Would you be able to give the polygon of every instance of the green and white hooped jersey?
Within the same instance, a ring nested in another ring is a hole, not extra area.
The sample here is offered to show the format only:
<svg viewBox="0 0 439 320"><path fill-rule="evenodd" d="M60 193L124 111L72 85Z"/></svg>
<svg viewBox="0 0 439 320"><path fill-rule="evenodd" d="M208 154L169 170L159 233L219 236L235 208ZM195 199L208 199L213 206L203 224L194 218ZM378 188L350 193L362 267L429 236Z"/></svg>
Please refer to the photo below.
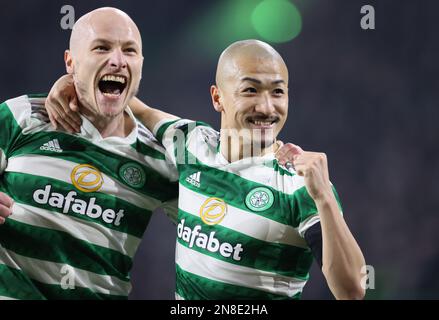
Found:
<svg viewBox="0 0 439 320"><path fill-rule="evenodd" d="M176 169L165 162L165 151L145 128L138 124L127 138L111 137L103 139L93 125L84 117L80 133L74 135L52 129L44 110L44 96L22 96L0 104L0 190L14 199L13 213L0 228L0 299L126 299L131 289L129 274L133 258L154 209L164 207L176 211L176 200L178 193ZM133 117L131 111L127 109L128 114Z"/></svg>
<svg viewBox="0 0 439 320"><path fill-rule="evenodd" d="M314 202L306 191L303 178L279 166L273 154L262 157L253 158L251 163L246 159L231 163L226 160L219 151L219 133L204 123L185 120L167 121L158 124L153 132L165 147L172 162L176 164L179 174L179 205L176 252L176 298L193 300L202 299L298 299L308 278L313 256L304 239L305 231L319 221L319 216Z"/></svg>

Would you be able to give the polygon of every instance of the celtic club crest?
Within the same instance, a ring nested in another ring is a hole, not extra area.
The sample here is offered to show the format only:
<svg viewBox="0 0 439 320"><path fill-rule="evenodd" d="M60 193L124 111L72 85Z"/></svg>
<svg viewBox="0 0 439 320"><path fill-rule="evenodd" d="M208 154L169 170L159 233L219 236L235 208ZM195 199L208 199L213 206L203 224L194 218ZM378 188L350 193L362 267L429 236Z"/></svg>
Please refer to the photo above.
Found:
<svg viewBox="0 0 439 320"><path fill-rule="evenodd" d="M122 179L130 186L136 188L142 188L144 185L146 180L146 176L144 171L142 167L136 163L127 163L122 166L119 170L119 174Z"/></svg>
<svg viewBox="0 0 439 320"><path fill-rule="evenodd" d="M274 201L274 197L273 193L269 188L263 187L257 187L249 192L246 197L245 201L246 205L250 210L255 211L263 211L269 209L273 205Z"/></svg>

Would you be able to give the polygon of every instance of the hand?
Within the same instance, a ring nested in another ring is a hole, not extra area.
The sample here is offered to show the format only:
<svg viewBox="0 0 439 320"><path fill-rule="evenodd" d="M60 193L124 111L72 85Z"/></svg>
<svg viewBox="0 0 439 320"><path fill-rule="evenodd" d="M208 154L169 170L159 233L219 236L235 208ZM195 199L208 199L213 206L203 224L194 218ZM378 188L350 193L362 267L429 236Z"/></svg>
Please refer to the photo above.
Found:
<svg viewBox="0 0 439 320"><path fill-rule="evenodd" d="M12 213L13 200L9 196L4 193L0 192L0 225L5 223L7 217L9 217Z"/></svg>
<svg viewBox="0 0 439 320"><path fill-rule="evenodd" d="M79 115L78 102L73 80L73 76L69 75L65 75L56 81L50 91L45 104L50 120L55 129L57 129L59 125L70 133L79 132L82 121Z"/></svg>
<svg viewBox="0 0 439 320"><path fill-rule="evenodd" d="M332 195L332 190L329 178L329 174L326 154L322 153L303 151L299 146L289 143L282 146L282 147L277 154L278 162L282 165L290 163L294 166L295 170L299 176L303 176L307 190L311 197L316 201L323 199L327 195Z"/></svg>
<svg viewBox="0 0 439 320"><path fill-rule="evenodd" d="M279 164L285 166L288 170L290 166L291 168L296 155L302 153L303 151L301 147L293 144L292 143L288 143L285 145L281 140L277 140L275 144L279 147L275 154Z"/></svg>

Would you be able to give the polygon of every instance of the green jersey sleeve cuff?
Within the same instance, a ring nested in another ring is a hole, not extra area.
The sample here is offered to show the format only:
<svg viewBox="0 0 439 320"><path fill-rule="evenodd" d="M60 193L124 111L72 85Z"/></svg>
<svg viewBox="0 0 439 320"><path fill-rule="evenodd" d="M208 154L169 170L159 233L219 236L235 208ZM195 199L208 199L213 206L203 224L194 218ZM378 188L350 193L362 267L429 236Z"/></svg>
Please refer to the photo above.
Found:
<svg viewBox="0 0 439 320"><path fill-rule="evenodd" d="M180 120L182 119L171 120L169 119L163 119L156 124L153 130L153 134L159 142L162 142L163 136L165 132L169 127L170 126Z"/></svg>

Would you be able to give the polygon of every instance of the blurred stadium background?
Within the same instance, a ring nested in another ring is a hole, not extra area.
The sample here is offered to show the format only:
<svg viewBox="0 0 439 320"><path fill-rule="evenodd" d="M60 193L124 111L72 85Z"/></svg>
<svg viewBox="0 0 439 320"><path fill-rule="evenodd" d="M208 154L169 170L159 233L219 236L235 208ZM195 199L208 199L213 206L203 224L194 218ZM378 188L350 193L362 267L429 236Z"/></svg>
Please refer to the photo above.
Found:
<svg viewBox="0 0 439 320"><path fill-rule="evenodd" d="M47 92L55 80L64 73L63 52L67 48L70 32L61 28L61 6L68 4L73 6L77 18L90 10L103 6L114 6L127 12L138 25L143 36L145 61L139 97L151 105L187 118L203 120L219 128L219 116L211 107L208 87L213 83L216 63L220 52L229 44L238 39L256 38L268 41L282 54L290 70L290 114L280 139L300 144L304 149L327 152L329 160L331 177L341 197L347 222L363 250L367 263L375 268L375 289L367 292L368 299L439 299L439 278L433 275L439 268L439 198L437 184L439 180L439 130L437 124L439 117L438 99L439 79L438 2L434 0L411 1L407 0L374 1L370 0L257 0L179 1L175 0L73 1L42 0L32 1L3 1L0 13L0 101L26 93ZM131 299L173 299L175 229L162 213L153 217L136 257L132 276L134 284ZM303 299L331 299L331 295L318 268L314 265ZM360 8L368 3L376 9L376 30L361 30L360 25Z"/></svg>

